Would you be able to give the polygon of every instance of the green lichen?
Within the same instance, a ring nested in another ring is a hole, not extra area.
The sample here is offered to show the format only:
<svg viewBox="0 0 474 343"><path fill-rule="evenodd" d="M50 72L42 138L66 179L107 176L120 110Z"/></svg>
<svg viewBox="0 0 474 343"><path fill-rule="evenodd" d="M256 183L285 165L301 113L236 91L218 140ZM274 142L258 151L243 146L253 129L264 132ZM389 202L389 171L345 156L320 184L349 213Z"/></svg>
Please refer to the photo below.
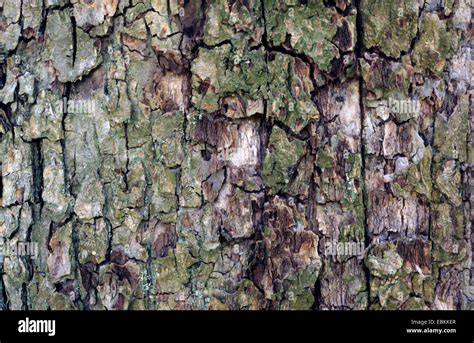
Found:
<svg viewBox="0 0 474 343"><path fill-rule="evenodd" d="M364 59L360 61L361 73L366 85L366 88L371 92L367 95L368 100L383 99L388 103L388 99L407 99L409 95L409 89L412 82L413 70L409 56L406 55L401 57L400 62L390 62L382 60L378 60L379 64L370 63ZM405 119L395 112L396 117L400 119Z"/></svg>
<svg viewBox="0 0 474 343"><path fill-rule="evenodd" d="M252 39L257 42L259 38L263 33L263 29L261 21L261 10L260 1L252 0L246 5L240 2L234 2L231 7L228 1L222 0L209 2L206 9L207 15L207 19L204 28L204 43L212 46L227 40Z"/></svg>
<svg viewBox="0 0 474 343"><path fill-rule="evenodd" d="M319 150L317 155L316 164L319 168L324 169L328 169L333 167L334 165L334 159L328 147L325 149L321 149Z"/></svg>
<svg viewBox="0 0 474 343"><path fill-rule="evenodd" d="M303 154L304 150L304 143L298 140L294 139L290 141L287 136L284 130L274 126L269 142L269 146L263 164L263 179L265 184L268 188L270 193L274 194L280 192L288 186L296 169L296 165Z"/></svg>
<svg viewBox="0 0 474 343"><path fill-rule="evenodd" d="M420 26L420 37L413 51L411 56L413 63L420 72L428 70L438 77L441 77L446 64L446 61L452 57L457 49L459 38L458 34L452 27L452 22L449 20L443 20L439 19L438 15L434 13L423 15Z"/></svg>
<svg viewBox="0 0 474 343"><path fill-rule="evenodd" d="M274 53L272 60L268 62L269 80L269 100L268 104L269 108L269 115L289 126L294 132L298 133L312 120L314 121L319 119L319 113L315 105L312 101L311 94L313 90L313 86L308 75L304 75L305 69L309 74L309 66L303 64L301 60L298 61L291 57L280 53Z"/></svg>
<svg viewBox="0 0 474 343"><path fill-rule="evenodd" d="M403 310L421 310L426 309L426 306L424 300L420 298L416 297L410 297L403 305Z"/></svg>
<svg viewBox="0 0 474 343"><path fill-rule="evenodd" d="M265 0L265 7L266 23L269 43L274 46L281 46L285 42L288 36L292 48L298 52L310 56L319 69L326 72L330 72L332 60L340 57L338 48L332 41L337 31L337 25L338 15L336 11L333 7L326 7L322 0L308 2L308 4L301 6L294 4L286 4L269 0Z"/></svg>
<svg viewBox="0 0 474 343"><path fill-rule="evenodd" d="M223 97L229 94L237 94L245 98L257 100L265 95L265 89L267 81L266 67L263 48L256 50L251 50L241 47L236 43L233 45L229 44L225 44L212 49L199 49L199 55L193 62L192 68L193 76L192 80L193 94L192 101L196 108L210 112L214 112L218 110L218 101Z"/></svg>
<svg viewBox="0 0 474 343"><path fill-rule="evenodd" d="M469 119L469 98L466 94L459 98L458 105L454 109L453 113L448 117L438 114L435 119L435 128L434 132L433 145L439 152L435 157L435 161L439 162L445 159L455 159L461 162L467 161L467 149L469 145L466 144L469 132L468 117Z"/></svg>
<svg viewBox="0 0 474 343"><path fill-rule="evenodd" d="M380 287L377 294L380 302L384 309L393 310L399 309L401 304L408 300L409 296L409 289L405 283L399 280L394 283L385 285Z"/></svg>
<svg viewBox="0 0 474 343"><path fill-rule="evenodd" d="M430 146L424 151L423 156L419 162L410 165L403 173L406 177L404 182L400 184L396 182L391 183L391 188L395 196L410 198L414 192L424 195L427 199L431 200L432 196L432 187L433 187L431 175L432 152Z"/></svg>
<svg viewBox="0 0 474 343"><path fill-rule="evenodd" d="M392 276L396 274L399 271L403 264L403 259L397 253L395 250L395 246L390 242L387 247L381 252L382 256L377 256L370 253L366 260L366 264L371 273L375 276L381 277Z"/></svg>
<svg viewBox="0 0 474 343"><path fill-rule="evenodd" d="M364 44L367 48L376 47L388 56L398 58L402 52L408 52L410 48L410 44L417 34L418 24L419 1L413 0L403 0L401 1L387 0L382 3L376 0L362 0L360 6L362 10L362 16L364 24Z"/></svg>
<svg viewBox="0 0 474 343"><path fill-rule="evenodd" d="M58 74L58 79L62 82L75 81L84 75L88 74L92 69L99 65L102 60L98 47L94 44L94 40L90 38L88 34L78 27L76 30L76 49L74 49L72 27L71 19L67 10L61 11L52 11L48 19L46 27L47 45L43 53L45 60L50 59Z"/></svg>
<svg viewBox="0 0 474 343"><path fill-rule="evenodd" d="M184 117L182 112L175 112L177 113L165 115L155 114L152 118L152 136L155 143L156 158L161 162L165 164L168 168L172 168L181 165L182 161L184 158L184 152L181 143L183 135L183 125Z"/></svg>

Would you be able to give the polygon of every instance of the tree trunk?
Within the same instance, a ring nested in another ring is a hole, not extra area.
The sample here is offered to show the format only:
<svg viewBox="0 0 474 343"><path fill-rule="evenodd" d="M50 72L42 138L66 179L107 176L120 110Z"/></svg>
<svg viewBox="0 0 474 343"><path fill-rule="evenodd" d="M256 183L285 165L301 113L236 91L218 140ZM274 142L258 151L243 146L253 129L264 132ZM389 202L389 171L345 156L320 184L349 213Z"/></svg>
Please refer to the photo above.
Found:
<svg viewBox="0 0 474 343"><path fill-rule="evenodd" d="M0 308L17 309L470 309L473 302L471 212L473 151L471 86L470 9L467 0L286 0L21 0L0 0L0 103L0 158L1 180L0 235L3 239L0 291Z"/></svg>

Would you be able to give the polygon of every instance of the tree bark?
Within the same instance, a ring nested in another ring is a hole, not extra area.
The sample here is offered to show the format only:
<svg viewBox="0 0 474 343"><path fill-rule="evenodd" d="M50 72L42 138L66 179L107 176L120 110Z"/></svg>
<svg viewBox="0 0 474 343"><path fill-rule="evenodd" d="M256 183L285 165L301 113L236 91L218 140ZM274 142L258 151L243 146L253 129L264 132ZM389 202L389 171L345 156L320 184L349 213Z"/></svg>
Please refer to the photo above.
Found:
<svg viewBox="0 0 474 343"><path fill-rule="evenodd" d="M0 272L0 306L4 309L233 309L471 309L474 300L471 235L473 180L470 20L471 9L467 0L306 0L70 0L0 0L0 119L0 159L1 181L0 234L4 250ZM10 249L26 242L26 247L37 247L37 255Z"/></svg>

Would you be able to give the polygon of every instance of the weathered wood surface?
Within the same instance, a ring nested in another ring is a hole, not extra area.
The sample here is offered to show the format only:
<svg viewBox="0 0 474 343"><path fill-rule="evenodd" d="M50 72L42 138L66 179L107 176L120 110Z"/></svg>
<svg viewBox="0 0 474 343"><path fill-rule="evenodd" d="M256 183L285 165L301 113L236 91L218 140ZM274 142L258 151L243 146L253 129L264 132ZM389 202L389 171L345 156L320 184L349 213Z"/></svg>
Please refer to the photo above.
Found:
<svg viewBox="0 0 474 343"><path fill-rule="evenodd" d="M38 256L4 256L1 266L0 308L12 309L470 309L473 303L471 214L473 156L470 27L471 9L467 0L286 0L0 0L0 45L2 49L0 77L0 158L1 184L0 234L6 247L27 241L38 244ZM328 247L346 242L362 244L363 252L348 254Z"/></svg>

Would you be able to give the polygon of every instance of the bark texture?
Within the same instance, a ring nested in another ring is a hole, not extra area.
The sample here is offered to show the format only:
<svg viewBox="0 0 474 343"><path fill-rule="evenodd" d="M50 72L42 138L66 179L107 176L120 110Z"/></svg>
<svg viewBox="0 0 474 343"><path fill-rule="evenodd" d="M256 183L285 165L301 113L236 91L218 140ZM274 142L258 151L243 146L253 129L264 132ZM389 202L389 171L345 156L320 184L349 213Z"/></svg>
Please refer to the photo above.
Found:
<svg viewBox="0 0 474 343"><path fill-rule="evenodd" d="M11 309L471 309L474 301L474 281L471 275L473 171L470 3L466 0L70 0L0 0L0 158L1 180L0 234L5 245L36 241L39 256L5 256L0 268L0 308ZM328 244L350 242L365 246L362 256L329 252ZM417 101L417 111L397 110L390 101Z"/></svg>

